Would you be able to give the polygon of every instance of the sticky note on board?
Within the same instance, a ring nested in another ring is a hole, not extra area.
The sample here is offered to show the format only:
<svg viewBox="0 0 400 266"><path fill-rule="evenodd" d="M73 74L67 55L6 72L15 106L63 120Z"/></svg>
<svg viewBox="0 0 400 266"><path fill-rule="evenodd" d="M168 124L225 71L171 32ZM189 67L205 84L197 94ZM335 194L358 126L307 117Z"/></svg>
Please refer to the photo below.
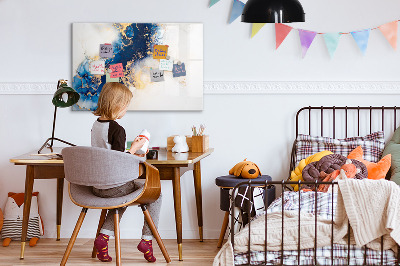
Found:
<svg viewBox="0 0 400 266"><path fill-rule="evenodd" d="M123 67L122 63L120 63L116 64L110 65L109 69L111 70L110 77L112 78L123 77L124 75L123 71Z"/></svg>
<svg viewBox="0 0 400 266"><path fill-rule="evenodd" d="M181 65L175 64L173 66L173 77L177 77L186 76L186 72L185 65L184 63L179 64Z"/></svg>
<svg viewBox="0 0 400 266"><path fill-rule="evenodd" d="M154 45L153 54L153 59L165 59L168 53L168 45Z"/></svg>
<svg viewBox="0 0 400 266"><path fill-rule="evenodd" d="M102 75L104 74L105 66L105 62L100 60L96 60L98 61L94 61L90 62L90 64L89 69L91 74L98 75Z"/></svg>
<svg viewBox="0 0 400 266"><path fill-rule="evenodd" d="M161 70L172 71L173 69L173 60L161 59L160 58L160 62L159 69Z"/></svg>
<svg viewBox="0 0 400 266"><path fill-rule="evenodd" d="M164 81L164 71L159 69L151 69L150 72L151 82L157 82Z"/></svg>
<svg viewBox="0 0 400 266"><path fill-rule="evenodd" d="M111 78L110 73L106 73L106 82L119 82L120 81L119 77L115 78Z"/></svg>
<svg viewBox="0 0 400 266"><path fill-rule="evenodd" d="M112 44L100 44L100 57L107 58L111 58L113 55L113 48Z"/></svg>

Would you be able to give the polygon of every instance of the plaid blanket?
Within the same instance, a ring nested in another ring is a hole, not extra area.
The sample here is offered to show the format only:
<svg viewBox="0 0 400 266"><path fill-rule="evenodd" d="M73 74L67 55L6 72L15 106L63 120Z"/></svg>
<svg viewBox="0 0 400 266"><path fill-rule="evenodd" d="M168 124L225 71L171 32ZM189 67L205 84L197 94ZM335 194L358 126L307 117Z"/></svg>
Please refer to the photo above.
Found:
<svg viewBox="0 0 400 266"><path fill-rule="evenodd" d="M350 245L350 260L348 264L348 252L347 245L333 244L333 262L331 255L331 246L321 248L317 248L316 252L317 258L317 265L324 265L329 266L334 265L381 265L381 255L379 251L361 248L354 245ZM300 251L300 265L314 265L314 249L306 249ZM284 251L283 256L283 265L298 265L298 257L297 251ZM266 265L281 265L281 252L273 252L267 251L267 260ZM265 252L250 252L250 265L264 264ZM383 265L396 265L396 260L394 252L391 250L387 250L383 252ZM235 254L235 265L248 265L248 253ZM364 254L366 251L366 257L364 262Z"/></svg>
<svg viewBox="0 0 400 266"><path fill-rule="evenodd" d="M332 212L335 216L336 200L336 194L317 192L317 196L314 191L306 192L294 192L291 191L283 193L285 194L277 199L268 207L267 214L282 211L282 203L284 210L292 210L297 211L300 207L300 211L315 214L327 219L332 219ZM332 264L332 247L328 246L316 249L317 265L343 265L347 265L348 253L348 245L333 244L333 255L334 259ZM350 265L376 265L381 265L381 252L353 245L350 245ZM288 251L284 251L283 256L283 265L298 265L298 259L300 259L300 265L314 265L314 249L301 250L299 256L296 250ZM250 252L250 265L264 264L265 254L267 257L267 265L281 265L281 251L267 251L267 253L263 252ZM383 261L384 265L395 265L396 259L394 252L390 250L383 251ZM235 265L241 265L248 264L248 253L235 254ZM265 212L254 217L255 220L261 215L265 215Z"/></svg>

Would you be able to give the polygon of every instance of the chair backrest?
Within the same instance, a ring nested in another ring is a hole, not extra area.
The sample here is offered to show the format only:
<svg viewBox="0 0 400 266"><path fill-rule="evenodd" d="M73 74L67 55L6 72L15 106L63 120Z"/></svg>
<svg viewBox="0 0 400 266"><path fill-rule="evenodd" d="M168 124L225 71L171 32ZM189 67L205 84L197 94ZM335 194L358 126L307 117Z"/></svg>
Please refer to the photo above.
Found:
<svg viewBox="0 0 400 266"><path fill-rule="evenodd" d="M139 177L139 163L144 161L144 159L123 152L94 147L75 146L62 149L62 153L64 164L65 179L72 183L80 185L100 187L105 186L118 186Z"/></svg>

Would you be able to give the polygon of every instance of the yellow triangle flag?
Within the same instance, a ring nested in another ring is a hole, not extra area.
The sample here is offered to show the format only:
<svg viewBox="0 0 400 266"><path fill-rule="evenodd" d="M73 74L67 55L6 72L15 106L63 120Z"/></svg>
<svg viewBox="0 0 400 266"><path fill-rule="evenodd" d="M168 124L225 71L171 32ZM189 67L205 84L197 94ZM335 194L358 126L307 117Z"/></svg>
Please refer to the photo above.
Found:
<svg viewBox="0 0 400 266"><path fill-rule="evenodd" d="M252 23L252 31L251 38L253 38L266 23Z"/></svg>

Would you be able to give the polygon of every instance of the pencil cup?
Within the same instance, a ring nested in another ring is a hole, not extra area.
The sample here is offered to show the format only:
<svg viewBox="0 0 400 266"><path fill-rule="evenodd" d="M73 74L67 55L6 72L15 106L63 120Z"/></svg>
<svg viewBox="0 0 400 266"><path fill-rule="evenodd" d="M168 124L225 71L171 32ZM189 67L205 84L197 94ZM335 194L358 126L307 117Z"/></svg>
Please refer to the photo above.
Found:
<svg viewBox="0 0 400 266"><path fill-rule="evenodd" d="M209 137L208 135L205 135L201 136L192 136L192 152L204 152L208 150L209 148Z"/></svg>

